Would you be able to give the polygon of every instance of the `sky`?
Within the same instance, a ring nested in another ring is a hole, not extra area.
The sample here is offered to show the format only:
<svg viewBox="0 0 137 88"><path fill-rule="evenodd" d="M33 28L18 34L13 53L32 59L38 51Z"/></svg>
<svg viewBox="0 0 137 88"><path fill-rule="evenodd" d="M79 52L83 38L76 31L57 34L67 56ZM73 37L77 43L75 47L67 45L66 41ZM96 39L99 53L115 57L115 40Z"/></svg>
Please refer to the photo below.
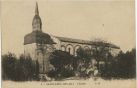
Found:
<svg viewBox="0 0 137 88"><path fill-rule="evenodd" d="M37 0L39 9L39 13L42 20L42 31L47 33L53 35L72 38L89 40L93 40L97 38L105 40L114 44L118 46L125 52L128 50L130 50L135 47L135 11L134 0ZM24 40L24 36L29 33L32 32L32 20L34 16L35 12L35 10L36 0L2 0L1 3L1 15L2 23L1 21L2 31L2 54L4 54L8 52L13 52L11 53L19 54L23 53L24 49L24 45L23 44Z"/></svg>

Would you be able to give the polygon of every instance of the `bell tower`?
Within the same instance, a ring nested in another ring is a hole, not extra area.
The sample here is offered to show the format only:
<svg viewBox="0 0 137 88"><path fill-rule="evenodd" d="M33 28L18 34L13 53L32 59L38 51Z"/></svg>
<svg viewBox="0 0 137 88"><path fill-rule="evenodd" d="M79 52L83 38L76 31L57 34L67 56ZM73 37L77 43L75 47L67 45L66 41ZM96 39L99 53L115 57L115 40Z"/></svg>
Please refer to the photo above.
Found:
<svg viewBox="0 0 137 88"><path fill-rule="evenodd" d="M42 23L41 19L39 15L38 5L36 1L35 14L34 18L33 16L32 27L32 32L25 35L24 40L24 53L25 57L31 56L29 57L31 57L33 61L38 62L39 74L41 77L46 74L49 70L50 69L50 65L49 58L51 54L54 50L54 45L52 44L56 44L52 39L50 35L46 33L42 32Z"/></svg>
<svg viewBox="0 0 137 88"><path fill-rule="evenodd" d="M40 17L39 14L38 5L36 1L35 14L35 15L32 22L32 27L33 31L42 31L42 22Z"/></svg>

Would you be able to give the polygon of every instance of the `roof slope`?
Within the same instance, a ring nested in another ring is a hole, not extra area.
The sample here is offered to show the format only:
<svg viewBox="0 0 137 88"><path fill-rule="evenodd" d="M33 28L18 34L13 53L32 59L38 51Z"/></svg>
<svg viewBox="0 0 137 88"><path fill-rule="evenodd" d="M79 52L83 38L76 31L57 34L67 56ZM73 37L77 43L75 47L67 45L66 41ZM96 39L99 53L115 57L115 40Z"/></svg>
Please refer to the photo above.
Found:
<svg viewBox="0 0 137 88"><path fill-rule="evenodd" d="M78 39L75 39L63 37L54 36L57 38L61 41L66 42L76 43L83 44L87 44L92 45L91 41Z"/></svg>
<svg viewBox="0 0 137 88"><path fill-rule="evenodd" d="M34 43L38 43L51 44L55 44L53 40L51 39L50 35L47 34L40 31L34 31L28 34L24 37L24 45Z"/></svg>

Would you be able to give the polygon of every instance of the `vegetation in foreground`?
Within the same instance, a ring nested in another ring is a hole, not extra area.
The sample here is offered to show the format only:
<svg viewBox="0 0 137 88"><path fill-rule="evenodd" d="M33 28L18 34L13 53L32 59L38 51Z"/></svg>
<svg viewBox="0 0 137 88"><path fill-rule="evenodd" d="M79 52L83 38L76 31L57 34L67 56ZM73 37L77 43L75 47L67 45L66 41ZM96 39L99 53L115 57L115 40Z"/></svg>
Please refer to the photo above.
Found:
<svg viewBox="0 0 137 88"><path fill-rule="evenodd" d="M70 77L89 78L93 76L97 76L106 79L117 78L115 79L124 78L124 79L131 78L135 78L136 74L136 51L137 50L133 49L124 53L121 51L118 55L114 57L110 52L109 49L106 48L102 42L102 45L98 46L99 50L98 48L97 50L95 46L93 50L91 55L88 50L81 49L83 48L78 49L77 54L77 56L73 56L66 52L58 50L56 50L51 54L50 59L50 64L51 64L55 67L47 73L48 77L53 78L51 79L57 80L64 79ZM33 61L32 58L28 57L24 57L23 53L18 59L15 54L11 53L7 53L9 54L2 55L2 76L3 80L25 81L30 80L40 80L39 77L39 66L38 61ZM104 62L104 64L100 64L100 62Z"/></svg>

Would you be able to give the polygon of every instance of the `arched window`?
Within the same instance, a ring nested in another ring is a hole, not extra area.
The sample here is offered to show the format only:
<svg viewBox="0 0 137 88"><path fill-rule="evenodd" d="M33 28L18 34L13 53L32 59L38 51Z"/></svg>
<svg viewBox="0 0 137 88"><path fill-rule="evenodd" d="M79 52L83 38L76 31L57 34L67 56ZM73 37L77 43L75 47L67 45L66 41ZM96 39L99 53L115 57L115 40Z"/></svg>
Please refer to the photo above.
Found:
<svg viewBox="0 0 137 88"><path fill-rule="evenodd" d="M77 52L79 48L80 50L81 46L80 45L76 45L74 49L75 49L75 51L74 55L77 56Z"/></svg>
<svg viewBox="0 0 137 88"><path fill-rule="evenodd" d="M64 51L65 51L65 46L61 46L61 50Z"/></svg>
<svg viewBox="0 0 137 88"><path fill-rule="evenodd" d="M72 56L74 53L73 46L70 44L69 43L66 47L66 51L70 53Z"/></svg>
<svg viewBox="0 0 137 88"><path fill-rule="evenodd" d="M71 48L68 48L68 52L70 53Z"/></svg>

